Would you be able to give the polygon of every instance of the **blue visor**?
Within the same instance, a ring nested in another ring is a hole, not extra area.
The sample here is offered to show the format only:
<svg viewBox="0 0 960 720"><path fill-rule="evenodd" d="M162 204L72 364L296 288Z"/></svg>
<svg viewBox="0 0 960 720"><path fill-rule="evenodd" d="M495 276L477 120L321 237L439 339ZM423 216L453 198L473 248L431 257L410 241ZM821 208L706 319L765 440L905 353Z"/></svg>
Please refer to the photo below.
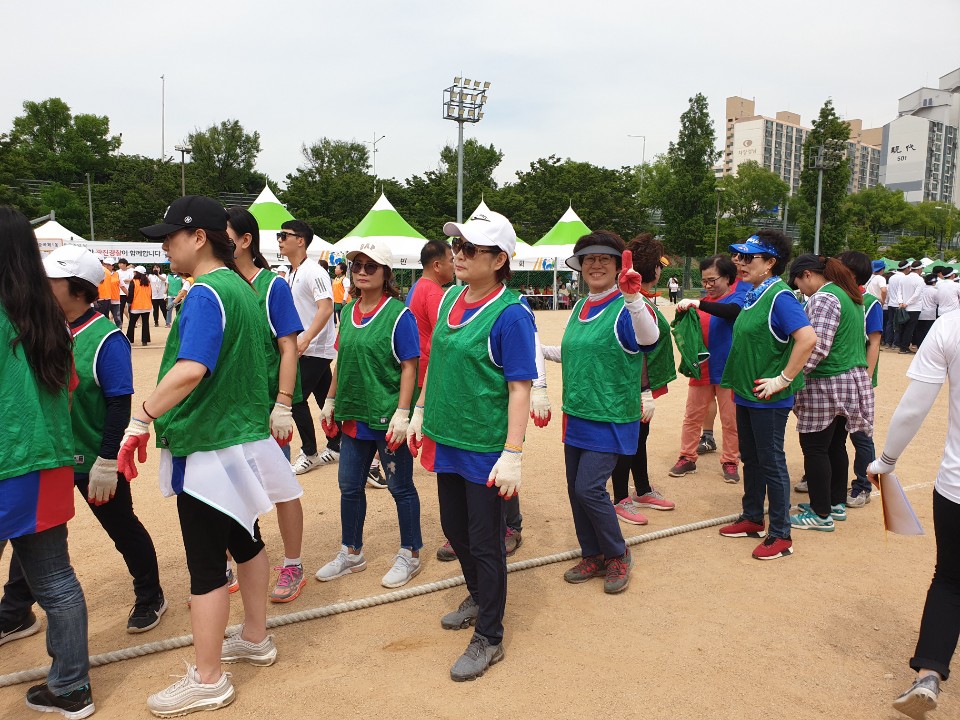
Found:
<svg viewBox="0 0 960 720"><path fill-rule="evenodd" d="M773 245L768 243L755 234L741 243L728 245L731 252L747 254L759 254L764 253L779 258L779 253Z"/></svg>

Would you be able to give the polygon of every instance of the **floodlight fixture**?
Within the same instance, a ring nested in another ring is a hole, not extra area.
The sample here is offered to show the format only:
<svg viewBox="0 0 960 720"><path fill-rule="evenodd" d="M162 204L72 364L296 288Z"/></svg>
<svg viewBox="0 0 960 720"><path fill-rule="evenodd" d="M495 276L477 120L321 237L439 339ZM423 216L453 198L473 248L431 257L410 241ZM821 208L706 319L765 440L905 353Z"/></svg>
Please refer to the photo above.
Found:
<svg viewBox="0 0 960 720"><path fill-rule="evenodd" d="M459 76L455 76L453 85L444 90L443 111L444 118L458 123L457 218L458 223L463 221L462 205L463 197L463 129L464 123L475 123L480 121L484 115L483 108L487 100L487 93L491 83Z"/></svg>

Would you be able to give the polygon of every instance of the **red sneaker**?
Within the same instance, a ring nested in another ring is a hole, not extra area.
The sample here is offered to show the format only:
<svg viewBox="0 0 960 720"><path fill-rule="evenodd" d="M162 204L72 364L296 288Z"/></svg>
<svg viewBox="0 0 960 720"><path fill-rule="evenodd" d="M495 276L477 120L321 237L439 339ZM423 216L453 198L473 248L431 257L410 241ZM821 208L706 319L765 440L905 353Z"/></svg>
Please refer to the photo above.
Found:
<svg viewBox="0 0 960 720"><path fill-rule="evenodd" d="M632 567L632 556L628 547L623 556L611 558L605 562L605 571L604 592L608 594L616 594L622 592L627 588L629 581L630 568Z"/></svg>
<svg viewBox="0 0 960 720"><path fill-rule="evenodd" d="M603 555L596 555L583 557L576 566L567 570L564 574L564 580L570 583L576 584L588 581L591 578L603 576L607 573Z"/></svg>
<svg viewBox="0 0 960 720"><path fill-rule="evenodd" d="M641 513L633 501L629 498L625 498L614 506L616 514L621 521L629 524L638 525L646 525L648 522L647 518Z"/></svg>
<svg viewBox="0 0 960 720"><path fill-rule="evenodd" d="M735 538L744 537L762 538L766 535L765 530L765 526L761 523L756 523L743 518L730 525L722 527L719 532L722 536Z"/></svg>
<svg viewBox="0 0 960 720"><path fill-rule="evenodd" d="M792 546L792 541L788 539L778 538L768 536L753 552L752 557L759 560L771 560L791 555L793 553Z"/></svg>
<svg viewBox="0 0 960 720"><path fill-rule="evenodd" d="M671 477L681 477L689 474L693 474L697 472L697 467L695 462L684 456L680 456L676 463L668 472Z"/></svg>
<svg viewBox="0 0 960 720"><path fill-rule="evenodd" d="M651 489L651 491L641 496L635 494L632 498L633 502L638 506L642 508L649 508L664 511L669 511L675 509L675 503L665 498L660 492L655 489Z"/></svg>

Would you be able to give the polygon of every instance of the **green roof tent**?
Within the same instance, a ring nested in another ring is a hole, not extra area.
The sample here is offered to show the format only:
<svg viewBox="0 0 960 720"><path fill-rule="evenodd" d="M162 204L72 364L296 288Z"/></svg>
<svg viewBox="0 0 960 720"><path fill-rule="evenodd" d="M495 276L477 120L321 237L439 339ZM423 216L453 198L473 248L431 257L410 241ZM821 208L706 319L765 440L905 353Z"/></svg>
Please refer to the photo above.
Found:
<svg viewBox="0 0 960 720"><path fill-rule="evenodd" d="M556 295L558 266L573 254L573 249L579 238L592 232L585 224L573 209L571 205L549 232L528 249L528 253L539 259L534 269L553 270L554 308L557 309Z"/></svg>
<svg viewBox="0 0 960 720"><path fill-rule="evenodd" d="M267 183L264 189L248 209L257 221L260 231L260 245L261 251L272 267L287 263L286 258L279 254L279 246L277 240L277 235L283 223L296 218L282 205ZM314 236L308 251L308 256L313 259L328 259L329 253L333 246L318 236Z"/></svg>
<svg viewBox="0 0 960 720"><path fill-rule="evenodd" d="M385 243L393 254L393 268L420 269L420 253L427 239L410 225L395 209L383 193L380 198L355 228L333 246L333 254L338 260L345 256L350 250L357 249L364 240L377 240Z"/></svg>

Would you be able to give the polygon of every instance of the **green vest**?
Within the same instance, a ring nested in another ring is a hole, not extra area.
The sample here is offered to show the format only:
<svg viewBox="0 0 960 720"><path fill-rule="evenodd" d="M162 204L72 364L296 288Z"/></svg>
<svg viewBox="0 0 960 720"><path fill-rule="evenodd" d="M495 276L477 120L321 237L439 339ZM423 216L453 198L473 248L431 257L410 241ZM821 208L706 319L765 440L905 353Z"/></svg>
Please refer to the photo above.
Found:
<svg viewBox="0 0 960 720"><path fill-rule="evenodd" d="M789 287L782 280L778 280L765 290L762 296L752 305L741 310L734 325L732 344L721 382L722 387L733 389L734 393L742 398L755 403L771 403L789 398L805 386L804 374L799 372L789 387L765 400L754 395L755 379L775 377L782 373L787 364L794 345L792 335L784 342L777 338L770 329L771 316L775 299L782 293L786 293L796 301Z"/></svg>
<svg viewBox="0 0 960 720"><path fill-rule="evenodd" d="M865 344L862 340L862 335L865 324L864 306L856 304L843 290L832 282L828 282L817 291L832 295L838 299L841 309L840 322L830 349L827 355L810 374L810 377L833 377L844 373L855 367L866 367L866 359Z"/></svg>
<svg viewBox="0 0 960 720"><path fill-rule="evenodd" d="M172 273L168 273L167 282L167 297L176 297L182 288L183 284L183 279L178 275Z"/></svg>
<svg viewBox="0 0 960 720"><path fill-rule="evenodd" d="M223 341L214 372L207 375L187 397L155 421L159 447L169 449L174 456L185 456L196 452L217 450L267 438L270 434L269 416L274 400L269 396L266 365L263 350L268 341L269 329L266 319L258 304L257 294L243 278L227 268L220 268L197 278L194 286L208 287L219 298L224 314ZM176 363L180 348L179 327L185 317L189 318L189 304L184 302L183 311L177 317L166 344L158 378L158 383Z"/></svg>
<svg viewBox="0 0 960 720"><path fill-rule="evenodd" d="M676 368L674 364L673 348L669 323L660 311L648 300L644 297L644 301L653 310L656 316L659 332L659 339L654 350L645 355L648 384L651 390L660 389L677 378Z"/></svg>
<svg viewBox="0 0 960 720"><path fill-rule="evenodd" d="M390 298L365 325L356 326L353 320L353 310L357 300L352 300L343 307L339 329L339 343L337 355L337 382L336 417L337 421L354 420L365 422L371 429L385 430L398 406L402 365L394 353L393 340L394 331L401 315L407 311L403 303L395 298Z"/></svg>
<svg viewBox="0 0 960 720"><path fill-rule="evenodd" d="M3 410L5 422L0 422L0 480L23 475L36 471L73 465L74 443L71 425L68 392L66 388L52 394L36 380L32 369L26 358L22 344L10 345L19 334L4 310L0 305L0 406Z"/></svg>
<svg viewBox="0 0 960 720"><path fill-rule="evenodd" d="M101 315L97 315L90 322L74 331L74 346L73 355L79 384L72 397L71 417L75 449L75 472L88 474L99 453L106 419L106 403L97 374L97 359L107 337L116 332L126 339L113 322Z"/></svg>
<svg viewBox="0 0 960 720"><path fill-rule="evenodd" d="M864 333L866 340L865 348L869 343L869 337L866 333L866 318L873 306L874 305L880 303L879 299L873 295L865 292L863 295L864 319ZM875 365L872 378L872 386L877 388L878 382L879 354L878 352L878 359Z"/></svg>
<svg viewBox="0 0 960 720"><path fill-rule="evenodd" d="M604 308L598 315L583 321L579 315L585 299L578 301L562 338L563 413L592 421L624 424L639 421L641 411L639 388L643 365L643 353L624 350L617 336L616 327L619 315L625 304L621 295Z"/></svg>
<svg viewBox="0 0 960 720"><path fill-rule="evenodd" d="M275 402L279 391L279 375L281 355L279 349L278 341L269 325L269 310L268 306L270 289L275 281L286 282L276 274L267 269L259 269L251 283L257 291L261 311L268 320L268 326L267 341L264 347L264 359L266 364L268 376L268 395ZM293 398L287 398L285 403L290 404L302 401L302 391L299 367L298 362Z"/></svg>
<svg viewBox="0 0 960 720"><path fill-rule="evenodd" d="M489 347L490 332L501 313L509 306L521 302L515 292L504 288L497 297L475 313L466 323L452 328L449 323L449 315L456 301L467 288L454 286L446 292L441 303L432 341L427 385L424 402L423 433L438 443L474 452L501 452L506 441L508 418L508 385L501 368L494 364Z"/></svg>

